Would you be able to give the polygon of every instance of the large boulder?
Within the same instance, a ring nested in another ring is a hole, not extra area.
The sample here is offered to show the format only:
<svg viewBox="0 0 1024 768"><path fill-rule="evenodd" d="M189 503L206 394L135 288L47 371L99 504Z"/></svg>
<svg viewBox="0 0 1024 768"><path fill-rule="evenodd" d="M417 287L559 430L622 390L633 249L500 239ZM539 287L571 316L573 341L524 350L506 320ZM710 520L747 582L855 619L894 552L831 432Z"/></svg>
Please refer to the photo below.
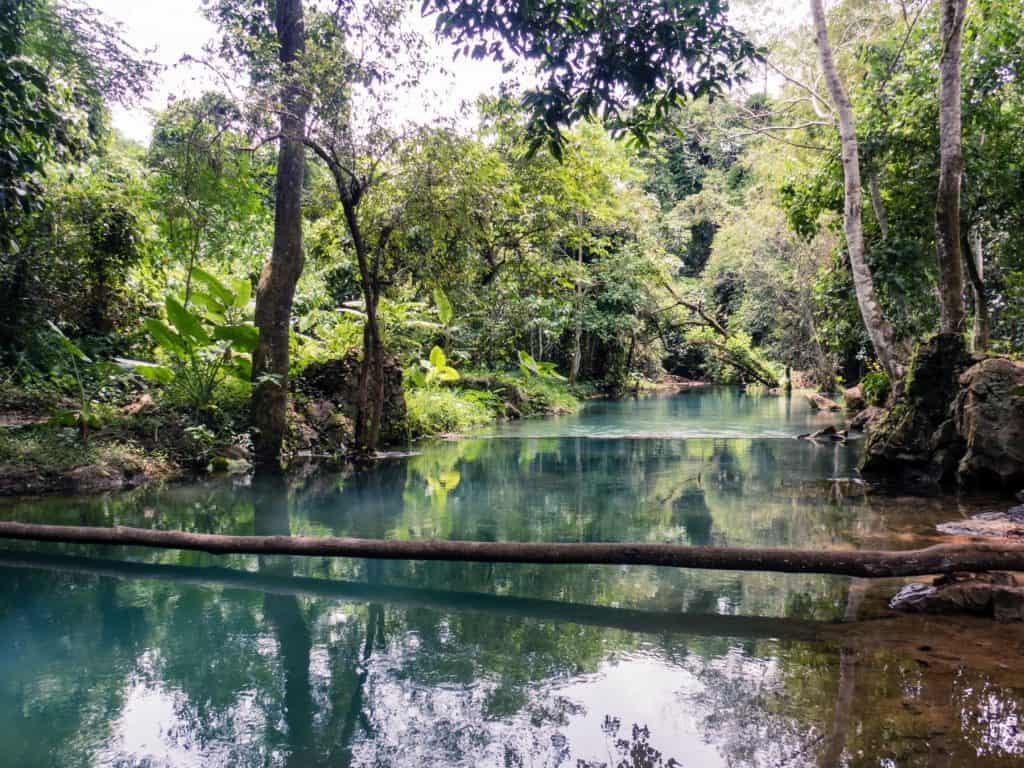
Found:
<svg viewBox="0 0 1024 768"><path fill-rule="evenodd" d="M970 487L997 488L1011 490L1024 485L1024 364L1003 358L988 358L972 366L959 377L960 390L953 409L954 427L964 443L964 451L956 469L960 484Z"/></svg>
<svg viewBox="0 0 1024 768"><path fill-rule="evenodd" d="M960 391L960 377L973 361L960 334L937 334L921 343L911 360L901 393L892 407L887 410L871 428L861 467L865 476L878 480L893 482L908 490L933 490L940 483L955 479L956 465L964 451L952 418L952 407Z"/></svg>
<svg viewBox="0 0 1024 768"><path fill-rule="evenodd" d="M311 400L304 418L321 430L326 425L340 436L346 426L337 416L342 415L349 420L354 420L358 397L358 386L361 363L361 356L357 350L350 350L343 357L309 364L300 374L296 387ZM383 420L380 436L383 445L403 444L407 439L407 416L402 381L403 374L401 366L394 356L385 355L383 364L384 394Z"/></svg>
<svg viewBox="0 0 1024 768"><path fill-rule="evenodd" d="M845 389L843 393L844 404L847 410L851 412L862 412L867 406L864 393L864 389L862 384L857 384L856 386Z"/></svg>

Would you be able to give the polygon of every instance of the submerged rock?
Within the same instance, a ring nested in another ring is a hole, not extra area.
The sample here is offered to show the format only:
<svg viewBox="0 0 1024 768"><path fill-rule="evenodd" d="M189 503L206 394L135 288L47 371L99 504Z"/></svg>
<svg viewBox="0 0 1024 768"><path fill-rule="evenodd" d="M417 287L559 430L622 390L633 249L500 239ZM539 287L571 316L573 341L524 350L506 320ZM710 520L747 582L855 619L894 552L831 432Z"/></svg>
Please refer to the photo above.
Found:
<svg viewBox="0 0 1024 768"><path fill-rule="evenodd" d="M936 529L942 534L984 537L1017 538L1024 537L1024 504L1005 511L985 512L964 520L954 521L937 525Z"/></svg>
<svg viewBox="0 0 1024 768"><path fill-rule="evenodd" d="M811 433L806 433L798 435L798 439L804 439L820 441L843 441L847 435L837 430L835 426L830 425Z"/></svg>
<svg viewBox="0 0 1024 768"><path fill-rule="evenodd" d="M1024 589L1014 574L997 572L984 574L962 573L939 577L930 585L919 583L910 584L901 589L890 601L890 608L913 613L948 614L968 614L988 617L1004 622L1018 622L1024 620Z"/></svg>

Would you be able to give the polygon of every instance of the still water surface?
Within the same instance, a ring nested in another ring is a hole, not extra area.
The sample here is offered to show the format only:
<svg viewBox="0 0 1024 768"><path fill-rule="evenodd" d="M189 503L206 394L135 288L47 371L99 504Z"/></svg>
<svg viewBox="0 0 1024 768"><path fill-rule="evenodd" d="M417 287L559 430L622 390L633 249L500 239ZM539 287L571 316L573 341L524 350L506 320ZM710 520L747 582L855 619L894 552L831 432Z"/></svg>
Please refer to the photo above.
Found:
<svg viewBox="0 0 1024 768"><path fill-rule="evenodd" d="M1024 630L980 621L892 616L883 605L899 582L869 586L838 577L682 571L641 567L469 564L207 556L194 553L5 544L0 553L0 766L685 766L1023 766ZM317 476L283 485L256 485L225 479L99 498L0 503L0 518L65 524L128 525L208 532L543 541L656 541L737 546L914 547L934 542L934 524L1001 502L866 496L856 478L857 445L817 445L792 438L835 418L810 412L802 400L715 389L588 406L580 415L504 426L466 441L433 443L348 476Z"/></svg>

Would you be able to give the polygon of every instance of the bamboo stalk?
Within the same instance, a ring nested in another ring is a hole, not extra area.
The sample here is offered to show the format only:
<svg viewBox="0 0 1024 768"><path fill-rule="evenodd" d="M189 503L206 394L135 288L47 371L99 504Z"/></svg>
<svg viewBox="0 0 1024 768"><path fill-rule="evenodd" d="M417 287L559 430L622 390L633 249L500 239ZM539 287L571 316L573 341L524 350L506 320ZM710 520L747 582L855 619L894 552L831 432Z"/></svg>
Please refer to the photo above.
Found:
<svg viewBox="0 0 1024 768"><path fill-rule="evenodd" d="M559 564L643 565L700 569L830 574L871 578L901 577L961 572L1024 571L1024 545L977 543L966 545L943 544L916 550L895 551L867 550L805 550L786 548L733 548L637 543L558 543L427 540L408 541L328 537L265 536L236 536L118 527L79 527L0 522L0 538L33 541L128 546L201 551L216 554L284 555L386 559Z"/></svg>

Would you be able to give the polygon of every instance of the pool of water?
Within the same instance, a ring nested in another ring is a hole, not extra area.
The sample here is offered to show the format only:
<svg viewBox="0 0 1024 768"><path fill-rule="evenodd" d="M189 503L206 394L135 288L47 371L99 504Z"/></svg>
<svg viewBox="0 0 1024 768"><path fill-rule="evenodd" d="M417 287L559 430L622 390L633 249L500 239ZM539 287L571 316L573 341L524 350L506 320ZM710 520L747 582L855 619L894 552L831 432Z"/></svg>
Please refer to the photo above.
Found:
<svg viewBox="0 0 1024 768"><path fill-rule="evenodd" d="M1024 629L977 620L894 616L883 606L900 582L871 584L835 577L596 566L556 566L209 556L199 553L4 543L0 556L0 766L685 766L1008 766L1024 764L1024 737L1019 730L1024 694ZM592 402L580 415L506 425L466 440L419 445L414 455L389 458L361 471L258 484L227 478L105 497L0 502L0 519L83 525L125 525L205 532L534 541L638 541L819 548L910 548L935 542L934 524L1002 503L997 500L944 498L918 499L865 494L855 472L859 444L815 444L793 438L836 419L809 411L803 399L710 389L617 402Z"/></svg>

